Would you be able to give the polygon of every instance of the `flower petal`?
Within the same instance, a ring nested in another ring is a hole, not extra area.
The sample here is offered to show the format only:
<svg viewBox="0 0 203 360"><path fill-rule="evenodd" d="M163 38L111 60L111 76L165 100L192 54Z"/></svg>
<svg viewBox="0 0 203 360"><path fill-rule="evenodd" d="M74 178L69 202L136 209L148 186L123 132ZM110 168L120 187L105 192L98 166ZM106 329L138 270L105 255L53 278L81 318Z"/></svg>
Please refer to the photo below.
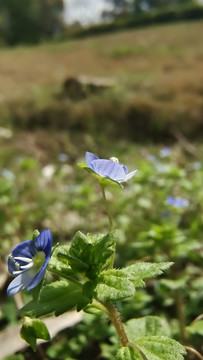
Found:
<svg viewBox="0 0 203 360"><path fill-rule="evenodd" d="M33 271L29 270L22 273L15 278L14 279L9 285L7 289L7 295L11 296L17 293L22 290L29 285L33 278L34 277L32 272Z"/></svg>
<svg viewBox="0 0 203 360"><path fill-rule="evenodd" d="M131 172L126 175L126 177L125 181L129 180L131 178L136 174L138 170L135 170Z"/></svg>
<svg viewBox="0 0 203 360"><path fill-rule="evenodd" d="M128 173L128 169L123 163L119 163L123 168L123 169L126 175Z"/></svg>
<svg viewBox="0 0 203 360"><path fill-rule="evenodd" d="M50 256L47 256L46 260L41 269L40 270L31 281L27 289L27 291L29 291L35 287L39 284L43 277L47 266L50 259Z"/></svg>
<svg viewBox="0 0 203 360"><path fill-rule="evenodd" d="M34 245L38 252L39 251L44 251L47 257L48 256L49 256L51 252L52 246L52 235L49 229L45 229L47 230L42 231L35 240Z"/></svg>
<svg viewBox="0 0 203 360"><path fill-rule="evenodd" d="M8 269L11 274L16 270L15 262L14 258L17 257L22 257L31 259L35 254L36 252L33 241L29 240L21 243L14 248L11 254L8 259ZM21 260L18 260L19 265L25 265L25 262Z"/></svg>
<svg viewBox="0 0 203 360"><path fill-rule="evenodd" d="M87 166L91 168L92 170L92 166L91 163L94 159L95 160L99 159L96 155L90 152L86 152L86 153L85 157Z"/></svg>
<svg viewBox="0 0 203 360"><path fill-rule="evenodd" d="M123 166L110 160L104 159L100 159L98 160L94 160L91 162L92 166L92 170L101 176L107 177L115 181L120 182L124 181L126 176L124 171Z"/></svg>

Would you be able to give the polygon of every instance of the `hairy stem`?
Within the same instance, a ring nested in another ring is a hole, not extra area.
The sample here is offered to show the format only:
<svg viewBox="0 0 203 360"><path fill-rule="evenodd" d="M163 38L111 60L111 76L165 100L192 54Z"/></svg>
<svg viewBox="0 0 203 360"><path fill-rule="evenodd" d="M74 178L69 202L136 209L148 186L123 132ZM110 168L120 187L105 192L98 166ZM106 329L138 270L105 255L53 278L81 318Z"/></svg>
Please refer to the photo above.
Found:
<svg viewBox="0 0 203 360"><path fill-rule="evenodd" d="M113 229L113 221L110 210L109 209L108 203L106 198L105 187L102 185L101 184L102 194L104 201L106 209L107 214L108 216L110 228L110 231L114 230ZM115 249L116 243L114 246L114 253L112 254L109 266L109 268L113 268L114 264L115 253Z"/></svg>
<svg viewBox="0 0 203 360"><path fill-rule="evenodd" d="M203 360L203 356L195 349L188 346L184 346L186 350L191 352L197 356L197 358L200 358L198 359Z"/></svg>
<svg viewBox="0 0 203 360"><path fill-rule="evenodd" d="M113 222L111 214L109 208L108 203L106 198L105 189L103 185L101 185L102 194L104 201L106 209L107 214L108 216L110 228L110 231L114 230L113 229Z"/></svg>
<svg viewBox="0 0 203 360"><path fill-rule="evenodd" d="M123 326L123 324L121 321L120 316L118 312L112 303L108 302L107 302L104 304L108 312L108 314L116 330L119 337L120 341L123 346L126 346L129 342Z"/></svg>
<svg viewBox="0 0 203 360"><path fill-rule="evenodd" d="M175 298L176 307L177 315L179 323L180 330L180 334L182 342L185 343L186 341L186 334L185 325L184 310L184 306L183 299L182 295L180 291L177 291Z"/></svg>
<svg viewBox="0 0 203 360"><path fill-rule="evenodd" d="M148 360L148 358L146 356L137 344L131 343L129 343L130 346L135 348L137 351L138 349L138 351L142 357L143 359L144 360Z"/></svg>

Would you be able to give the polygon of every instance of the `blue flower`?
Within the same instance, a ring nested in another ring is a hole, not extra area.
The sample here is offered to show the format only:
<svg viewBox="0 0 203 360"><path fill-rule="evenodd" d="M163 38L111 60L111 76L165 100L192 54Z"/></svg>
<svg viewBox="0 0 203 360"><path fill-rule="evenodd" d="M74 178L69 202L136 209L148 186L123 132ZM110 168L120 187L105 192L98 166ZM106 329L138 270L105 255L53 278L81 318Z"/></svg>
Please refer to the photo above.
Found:
<svg viewBox="0 0 203 360"><path fill-rule="evenodd" d="M160 152L160 157L165 158L163 157L167 157L171 154L172 150L170 147L165 147L161 149Z"/></svg>
<svg viewBox="0 0 203 360"><path fill-rule="evenodd" d="M10 296L15 294L27 287L27 291L31 290L39 284L43 277L50 258L51 251L52 247L52 234L48 228L40 233L34 241L30 240L22 242L21 244L17 245L9 256L8 261L8 270L15 278L9 285L7 289L7 294Z"/></svg>
<svg viewBox="0 0 203 360"><path fill-rule="evenodd" d="M137 171L138 170L135 170L129 173L127 168L124 164L120 163L119 163L118 159L113 157L108 160L109 159L101 159L94 154L89 152L86 152L86 163L89 169L90 169L95 173L101 177L107 178L118 183L121 183L126 181L133 177Z"/></svg>
<svg viewBox="0 0 203 360"><path fill-rule="evenodd" d="M168 196L166 200L168 204L174 206L176 208L180 208L187 207L189 205L189 201L187 199L176 197Z"/></svg>

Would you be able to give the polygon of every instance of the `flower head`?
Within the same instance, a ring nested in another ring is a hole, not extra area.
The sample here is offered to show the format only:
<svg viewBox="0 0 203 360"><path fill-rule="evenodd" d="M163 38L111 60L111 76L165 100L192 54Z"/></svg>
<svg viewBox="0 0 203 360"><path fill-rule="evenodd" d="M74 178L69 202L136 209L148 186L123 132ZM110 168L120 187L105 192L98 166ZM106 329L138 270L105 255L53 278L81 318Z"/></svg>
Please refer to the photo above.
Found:
<svg viewBox="0 0 203 360"><path fill-rule="evenodd" d="M169 147L165 147L161 149L160 152L160 157L164 158L169 156L170 154L171 156L172 149Z"/></svg>
<svg viewBox="0 0 203 360"><path fill-rule="evenodd" d="M168 196L166 200L169 205L171 205L176 208L180 208L187 207L189 205L189 201L187 199L176 197Z"/></svg>
<svg viewBox="0 0 203 360"><path fill-rule="evenodd" d="M51 251L52 247L52 234L48 228L40 233L34 241L31 240L25 241L16 246L9 256L8 261L8 270L15 278L9 285L7 289L7 294L10 296L15 294L27 287L27 291L31 290L39 284L43 277L50 258Z"/></svg>
<svg viewBox="0 0 203 360"><path fill-rule="evenodd" d="M102 178L106 178L111 180L120 184L121 183L126 181L133 177L137 171L138 170L135 170L129 173L127 167L123 164L119 162L117 158L113 157L109 159L101 159L94 154L89 152L86 152L86 163L88 168L96 174L100 176Z"/></svg>

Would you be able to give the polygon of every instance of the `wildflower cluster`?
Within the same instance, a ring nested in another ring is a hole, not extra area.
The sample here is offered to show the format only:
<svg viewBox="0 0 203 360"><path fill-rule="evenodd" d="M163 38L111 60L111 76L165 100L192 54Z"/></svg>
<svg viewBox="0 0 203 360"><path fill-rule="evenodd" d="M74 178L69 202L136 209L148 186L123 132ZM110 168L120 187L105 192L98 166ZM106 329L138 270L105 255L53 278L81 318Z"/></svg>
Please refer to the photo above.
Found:
<svg viewBox="0 0 203 360"><path fill-rule="evenodd" d="M144 286L146 279L159 275L172 266L172 262L153 263L140 261L119 269L114 267L114 261L117 242L119 238L119 233L113 230L113 220L108 205L105 193L106 186L110 183L120 185L132 178L137 173L137 169L129 173L127 167L114 157L107 159L102 159L90 152L86 152L86 164L79 164L80 167L86 170L98 179L109 220L110 230L107 234L84 234L78 230L70 244L57 245L52 252L52 235L49 228L33 236L33 240L28 240L16 246L9 256L8 261L9 273L15 277L9 285L7 291L7 295L13 295L26 288L28 292L34 288L38 288L37 295L30 292L33 298L20 311L23 316L23 324L20 336L36 350L36 338L49 339L49 334L43 323L37 318L53 313L57 316L72 309L83 310L84 312L103 311L108 315L114 327L119 339L114 357L118 360L169 360L182 360L186 350L181 344L169 337L165 327L160 319L155 316L150 316L139 319L131 319L123 325L116 307L116 303L134 296L137 289ZM56 277L57 281L42 282L47 268ZM168 203L174 206L187 206L181 202L177 203L169 197ZM161 156L168 156L169 150L165 153Z"/></svg>

